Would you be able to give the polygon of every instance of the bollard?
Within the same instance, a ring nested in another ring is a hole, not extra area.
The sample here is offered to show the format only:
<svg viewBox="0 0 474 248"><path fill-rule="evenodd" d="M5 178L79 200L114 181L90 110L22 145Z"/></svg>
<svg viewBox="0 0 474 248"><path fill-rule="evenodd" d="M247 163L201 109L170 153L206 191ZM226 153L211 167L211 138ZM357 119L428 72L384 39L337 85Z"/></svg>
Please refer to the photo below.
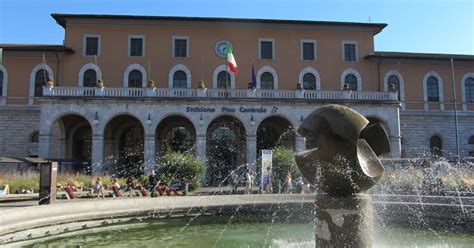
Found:
<svg viewBox="0 0 474 248"><path fill-rule="evenodd" d="M56 201L56 188L57 176L58 162L49 162L47 163L42 163L38 166L40 166L40 181L39 196L40 200L39 205L47 204L54 204Z"/></svg>

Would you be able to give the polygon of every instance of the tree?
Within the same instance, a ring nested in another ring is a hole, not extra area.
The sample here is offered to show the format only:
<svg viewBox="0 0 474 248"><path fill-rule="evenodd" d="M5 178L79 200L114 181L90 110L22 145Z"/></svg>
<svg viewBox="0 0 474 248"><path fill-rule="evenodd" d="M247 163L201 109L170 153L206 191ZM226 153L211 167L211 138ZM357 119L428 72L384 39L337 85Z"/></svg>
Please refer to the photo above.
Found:
<svg viewBox="0 0 474 248"><path fill-rule="evenodd" d="M296 164L294 157L294 153L292 150L285 147L277 147L272 150L272 168L274 180L273 186L276 187L280 184L281 186L284 181L287 174L288 170L290 170L293 179L294 179L302 175L301 174Z"/></svg>
<svg viewBox="0 0 474 248"><path fill-rule="evenodd" d="M158 168L158 174L163 182L167 183L169 185L174 182L178 182L185 183L189 184L190 189L195 189L199 187L200 183L200 179L203 174L204 176L204 164L198 160L192 155L184 154L178 151L171 151L167 153L162 157L160 165Z"/></svg>

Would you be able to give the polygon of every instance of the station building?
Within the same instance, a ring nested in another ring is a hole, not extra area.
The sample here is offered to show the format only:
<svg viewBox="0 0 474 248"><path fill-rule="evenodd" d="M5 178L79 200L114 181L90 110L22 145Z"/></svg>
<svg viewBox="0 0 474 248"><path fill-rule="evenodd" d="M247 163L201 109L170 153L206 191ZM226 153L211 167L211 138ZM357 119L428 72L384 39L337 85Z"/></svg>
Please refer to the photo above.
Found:
<svg viewBox="0 0 474 248"><path fill-rule="evenodd" d="M386 157L416 157L429 155L466 157L474 153L474 55L429 54L374 51L374 39L388 24L368 23L251 19L146 16L52 14L53 19L66 30L63 45L1 44L3 59L0 68L0 156L23 157L29 156L56 159L78 170L90 166L93 173L120 173L125 170L143 173L151 169L168 150L176 150L192 153L206 163L208 173L220 176L245 163L257 167L260 150L282 145L297 151L314 147L312 139L302 137L295 131L308 114L325 104L341 104L359 111L372 122L380 122L388 132L392 150ZM226 62L226 46L232 46L239 73L231 72Z"/></svg>

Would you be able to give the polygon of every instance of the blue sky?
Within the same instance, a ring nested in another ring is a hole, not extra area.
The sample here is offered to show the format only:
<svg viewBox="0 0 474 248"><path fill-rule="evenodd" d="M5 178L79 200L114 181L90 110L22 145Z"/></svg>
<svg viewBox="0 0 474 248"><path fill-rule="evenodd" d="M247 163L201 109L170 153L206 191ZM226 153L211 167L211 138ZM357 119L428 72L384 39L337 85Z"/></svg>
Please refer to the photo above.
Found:
<svg viewBox="0 0 474 248"><path fill-rule="evenodd" d="M371 22L386 23L389 25L375 38L375 50L380 51L467 54L474 55L474 0L335 0L236 0L232 1L216 0L0 0L0 43L35 44L61 44L64 37L64 30L51 18L50 13L150 15L209 17L284 19L327 21Z"/></svg>

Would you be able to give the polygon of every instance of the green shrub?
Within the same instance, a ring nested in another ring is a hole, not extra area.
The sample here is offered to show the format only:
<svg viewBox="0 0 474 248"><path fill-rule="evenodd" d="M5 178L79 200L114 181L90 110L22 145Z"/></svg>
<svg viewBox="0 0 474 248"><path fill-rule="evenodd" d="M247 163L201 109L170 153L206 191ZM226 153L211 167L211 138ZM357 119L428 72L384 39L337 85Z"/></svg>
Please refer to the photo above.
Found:
<svg viewBox="0 0 474 248"><path fill-rule="evenodd" d="M200 179L203 174L204 176L204 165L192 155L183 154L179 152L168 152L162 159L157 171L159 176L161 180L169 185L170 184L177 181L189 184L190 189L195 189L199 187Z"/></svg>
<svg viewBox="0 0 474 248"><path fill-rule="evenodd" d="M293 180L301 175L301 174L296 164L294 157L294 152L290 149L283 147L277 147L272 150L272 170L274 178L275 183L275 187L279 181L282 185L283 183L289 169L291 173Z"/></svg>
<svg viewBox="0 0 474 248"><path fill-rule="evenodd" d="M34 192L38 192L39 188L39 175L37 172L33 172L29 171L30 172L22 173L23 174L17 173L2 175L0 178L0 184L8 184L9 188L10 194L19 193L21 193L23 189L24 190L33 190Z"/></svg>

